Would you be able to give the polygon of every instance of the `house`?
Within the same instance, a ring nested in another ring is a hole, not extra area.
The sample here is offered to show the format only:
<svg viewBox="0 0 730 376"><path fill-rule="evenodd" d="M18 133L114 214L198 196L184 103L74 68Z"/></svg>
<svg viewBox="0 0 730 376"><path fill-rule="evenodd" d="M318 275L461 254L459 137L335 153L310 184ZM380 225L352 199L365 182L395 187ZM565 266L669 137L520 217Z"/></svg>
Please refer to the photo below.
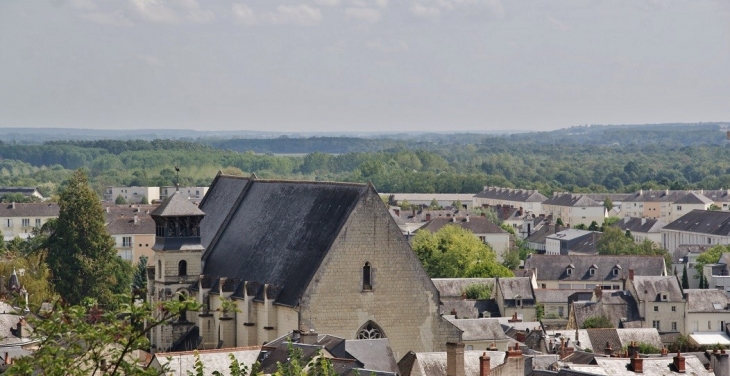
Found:
<svg viewBox="0 0 730 376"><path fill-rule="evenodd" d="M699 209L703 210L708 209L713 202L702 195L695 192L683 190L640 190L623 202L621 212L624 216L646 218L660 219L667 223L671 222L694 209Z"/></svg>
<svg viewBox="0 0 730 376"><path fill-rule="evenodd" d="M410 204L425 207L429 207L434 199L442 208L450 207L457 202L461 202L461 207L453 209L464 210L470 210L472 207L473 194L443 193L383 193L382 196L387 196L389 199L389 203L398 205L406 201Z"/></svg>
<svg viewBox="0 0 730 376"><path fill-rule="evenodd" d="M503 328L498 319L494 318L461 319L450 315L444 315L444 318L462 331L462 340L465 346L466 350L485 350L489 349L502 351L506 351L515 341L505 334Z"/></svg>
<svg viewBox="0 0 730 376"><path fill-rule="evenodd" d="M652 327L661 332L673 332L686 333L685 326L685 301L682 289L676 276L642 276L636 275L628 279L626 289L636 300L642 320L642 327Z"/></svg>
<svg viewBox="0 0 730 376"><path fill-rule="evenodd" d="M705 376L716 375L711 371L707 370L700 360L695 356L684 356L678 353L673 357L667 355L660 357L652 357L648 358L640 357L638 354L634 357L630 358L604 357L596 357L596 370L591 372L589 367L584 366L579 369L586 374L619 376L628 375L644 374L649 375L688 375ZM571 370L577 367L568 366Z"/></svg>
<svg viewBox="0 0 730 376"><path fill-rule="evenodd" d="M547 198L536 190L517 189L485 186L483 191L473 196L474 207L485 207L504 206L508 207L521 208L525 211L537 215L543 214L542 204Z"/></svg>
<svg viewBox="0 0 730 376"><path fill-rule="evenodd" d="M685 214L694 210L709 210L714 201L704 196L694 192L690 192L688 193L671 204L671 211L666 220L668 222L673 221Z"/></svg>
<svg viewBox="0 0 730 376"><path fill-rule="evenodd" d="M538 304L542 305L544 312L544 318L552 319L567 318L570 306L573 302L590 300L592 296L592 290L571 290L567 289L563 290L557 289L535 289L534 292L535 298Z"/></svg>
<svg viewBox="0 0 730 376"><path fill-rule="evenodd" d="M604 255L589 256L581 255L547 255L531 254L525 261L525 269L533 269L535 273L538 287L544 289L593 289L598 286L605 290L618 290L623 289L623 282L629 275L656 276L662 276L667 275L664 258L660 256L626 256Z"/></svg>
<svg viewBox="0 0 730 376"><path fill-rule="evenodd" d="M537 287L534 285L535 279L527 277L516 277L512 278L496 278L496 302L498 306L501 317L511 317L515 315L521 316L523 321L533 321L537 320L536 309L537 308L533 290Z"/></svg>
<svg viewBox="0 0 730 376"><path fill-rule="evenodd" d="M577 301L572 303L566 328L574 330L583 328L586 320L598 317L605 317L612 323L615 328L641 328L641 318L637 304L633 296L625 291L605 291L597 287L590 301Z"/></svg>
<svg viewBox="0 0 730 376"><path fill-rule="evenodd" d="M523 224L521 232L528 247L538 253L542 254L546 253L547 237L565 229L565 227L560 225L550 223L546 220L540 221L539 227L532 227L533 221L530 220L528 223ZM528 229L527 233L524 232L525 228ZM533 230L530 230L531 226Z"/></svg>
<svg viewBox="0 0 730 376"><path fill-rule="evenodd" d="M433 218L425 225L417 231L427 231L434 233L448 225L455 225L470 231L484 243L488 244L494 251L497 255L497 259L501 262L502 256L510 247L510 234L499 226L493 223L484 217L478 216L470 216L467 214L463 216L441 217Z"/></svg>
<svg viewBox="0 0 730 376"><path fill-rule="evenodd" d="M589 226L592 222L596 222L598 225L602 224L607 216L607 212L602 202L598 202L582 194L556 193L550 198L544 201L542 204L544 214L553 216L556 220L561 219L565 225L572 227L579 225Z"/></svg>
<svg viewBox="0 0 730 376"><path fill-rule="evenodd" d="M683 244L676 247L672 254L672 271L681 278L685 270L687 274L689 284L689 288L695 289L699 287L700 280L698 276L695 268L697 257L714 246L710 245L694 244Z"/></svg>
<svg viewBox="0 0 730 376"><path fill-rule="evenodd" d="M471 319L487 317L500 317L499 308L495 300L496 293L495 288L496 278L436 278L432 280L439 292L441 300L440 313L443 315L450 315L460 319ZM467 290L472 286L478 286L484 289L489 295L488 297L479 299L467 297Z"/></svg>
<svg viewBox="0 0 730 376"><path fill-rule="evenodd" d="M661 230L666 224L663 220L648 218L628 217L627 215L612 225L618 228L625 232L628 231L636 243L640 243L645 240L649 240L661 246L662 245Z"/></svg>
<svg viewBox="0 0 730 376"><path fill-rule="evenodd" d="M720 258L717 264L709 264L703 266L703 273L706 277L708 282L708 288L724 291L730 297L730 253L723 253Z"/></svg>
<svg viewBox="0 0 730 376"><path fill-rule="evenodd" d="M395 206L391 206L389 210L392 216L405 236L410 236L433 219L439 217L450 218L453 216L457 215L462 211L451 209L417 209L403 210L399 207Z"/></svg>
<svg viewBox="0 0 730 376"><path fill-rule="evenodd" d="M465 376L469 375L500 376L525 375L525 358L519 347L511 348L506 351L498 351L494 350L484 351L477 350L465 351L463 343L448 343L446 352L432 352L428 353L408 352L398 363L401 376Z"/></svg>
<svg viewBox="0 0 730 376"><path fill-rule="evenodd" d="M730 344L730 339L726 332L726 323L730 322L730 300L723 291L711 289L684 289L686 300L686 321L685 325L691 341L697 345L704 345L711 346L720 343L726 346Z"/></svg>
<svg viewBox="0 0 730 376"><path fill-rule="evenodd" d="M601 235L600 232L575 229L567 229L545 237L545 254L552 255L585 254L597 254L596 244Z"/></svg>
<svg viewBox="0 0 730 376"><path fill-rule="evenodd" d="M207 192L209 188L205 186L193 187L183 187L167 186L163 186L159 188L159 200L164 200L171 195L177 191L181 192L185 196L189 199L194 202L199 202L204 197Z"/></svg>
<svg viewBox="0 0 730 376"><path fill-rule="evenodd" d="M7 242L12 240L17 237L25 239L31 236L34 228L39 228L49 220L58 217L60 210L58 204L52 203L0 203L0 227L2 230L3 240Z"/></svg>
<svg viewBox="0 0 730 376"><path fill-rule="evenodd" d="M719 190L700 190L699 193L705 197L711 200L716 207L720 210L726 211L730 210L728 205L730 204L730 189L723 189Z"/></svg>
<svg viewBox="0 0 730 376"><path fill-rule="evenodd" d="M323 332L346 339L388 339L397 358L410 351L444 351L446 342L460 340L461 331L439 314L439 293L372 185L343 183L269 180L228 176L219 173L199 207L194 206L182 194L174 193L151 214L157 228L152 262L148 269L148 299L153 305L162 300L194 295L203 306L201 313L189 312L173 325L162 326L150 335L154 351L166 351L179 349L251 346L271 341L294 330Z"/></svg>
<svg viewBox="0 0 730 376"><path fill-rule="evenodd" d="M31 187L0 187L0 197L4 196L8 194L20 194L26 197L31 197L39 199L44 200L43 196L37 188Z"/></svg>
<svg viewBox="0 0 730 376"><path fill-rule="evenodd" d="M103 200L107 202L114 202L119 196L123 197L128 204L140 204L145 198L148 204L149 203L160 199L160 187L143 187L139 186L123 187L119 187L107 186L104 191Z"/></svg>
<svg viewBox="0 0 730 376"><path fill-rule="evenodd" d="M106 230L111 235L114 240L117 253L121 258L135 263L142 256L146 256L148 260L152 258L153 254L152 248L155 242L155 235L156 229L155 222L148 213L138 212L130 216L119 216L106 224Z"/></svg>
<svg viewBox="0 0 730 376"><path fill-rule="evenodd" d="M661 229L663 247L671 253L680 245L701 244L705 245L730 244L730 212L726 211L694 210L671 222Z"/></svg>

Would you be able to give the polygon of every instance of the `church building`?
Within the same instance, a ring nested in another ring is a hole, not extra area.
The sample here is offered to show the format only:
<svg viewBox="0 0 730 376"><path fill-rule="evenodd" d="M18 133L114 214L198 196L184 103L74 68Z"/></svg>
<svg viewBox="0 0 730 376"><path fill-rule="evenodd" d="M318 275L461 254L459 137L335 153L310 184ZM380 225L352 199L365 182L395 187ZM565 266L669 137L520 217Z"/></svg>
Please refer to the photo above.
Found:
<svg viewBox="0 0 730 376"><path fill-rule="evenodd" d="M325 333L349 339L388 338L397 359L409 351L421 352L444 351L447 341L461 341L461 331L439 315L440 295L372 185L324 182L264 180L223 175L219 173L198 208L180 194L173 194L151 214L157 226L153 260L148 268L148 299L153 305L160 301L195 296L204 307L198 312L187 312L175 322L157 329L150 335L154 352L260 345L293 331Z"/></svg>

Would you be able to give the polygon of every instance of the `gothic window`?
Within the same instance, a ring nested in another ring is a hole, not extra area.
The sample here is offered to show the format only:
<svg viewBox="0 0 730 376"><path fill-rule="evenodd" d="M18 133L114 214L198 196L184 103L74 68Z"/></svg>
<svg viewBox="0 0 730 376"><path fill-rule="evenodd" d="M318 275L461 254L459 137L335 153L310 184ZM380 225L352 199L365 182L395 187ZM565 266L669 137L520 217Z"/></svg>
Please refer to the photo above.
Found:
<svg viewBox="0 0 730 376"><path fill-rule="evenodd" d="M367 261L363 267L362 286L363 291L368 291L372 290L372 285L371 281L372 277L371 268L369 261L368 263Z"/></svg>
<svg viewBox="0 0 730 376"><path fill-rule="evenodd" d="M357 332L357 339L374 339L387 338L381 328L374 323L369 321Z"/></svg>
<svg viewBox="0 0 730 376"><path fill-rule="evenodd" d="M178 275L181 276L186 276L187 274L187 263L185 260L181 260L178 265Z"/></svg>

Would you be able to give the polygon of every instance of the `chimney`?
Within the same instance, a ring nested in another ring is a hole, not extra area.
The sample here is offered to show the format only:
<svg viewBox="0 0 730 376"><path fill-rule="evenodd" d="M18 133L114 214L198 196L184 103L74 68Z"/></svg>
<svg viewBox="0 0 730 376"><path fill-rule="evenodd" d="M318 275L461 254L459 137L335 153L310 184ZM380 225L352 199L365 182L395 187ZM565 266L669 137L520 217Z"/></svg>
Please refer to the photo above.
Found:
<svg viewBox="0 0 730 376"><path fill-rule="evenodd" d="M522 331L518 331L516 334L516 340L519 342L524 343L526 338L526 333Z"/></svg>
<svg viewBox="0 0 730 376"><path fill-rule="evenodd" d="M492 342L488 348L486 349L489 351L498 351L498 349L495 342Z"/></svg>
<svg viewBox="0 0 730 376"><path fill-rule="evenodd" d="M17 203L13 202L11 204L11 209L15 209L16 208L16 204Z"/></svg>
<svg viewBox="0 0 730 376"><path fill-rule="evenodd" d="M608 342L606 342L606 346L604 350L604 354L608 356L611 356L613 352L612 347L611 349L611 344Z"/></svg>
<svg viewBox="0 0 730 376"><path fill-rule="evenodd" d="M28 326L24 317L21 317L18 322L17 325L17 334L19 338L27 338L31 335L29 331Z"/></svg>
<svg viewBox="0 0 730 376"><path fill-rule="evenodd" d="M596 286L594 290L594 294L596 298L596 302L597 301L601 300L602 296L602 290L601 286Z"/></svg>
<svg viewBox="0 0 730 376"><path fill-rule="evenodd" d="M317 343L318 341L318 335L314 329L310 329L308 332L302 331L300 335L300 343L303 344L313 345Z"/></svg>
<svg viewBox="0 0 730 376"><path fill-rule="evenodd" d="M519 319L517 315L517 312L514 312L512 318L511 317L508 321L509 323L522 322L522 319Z"/></svg>
<svg viewBox="0 0 730 376"><path fill-rule="evenodd" d="M713 353L711 357L710 361L712 368L717 376L730 376L730 354L727 354L725 350L723 349L718 352Z"/></svg>
<svg viewBox="0 0 730 376"><path fill-rule="evenodd" d="M480 371L479 375L482 376L489 376L490 374L491 369L490 364L490 358L485 351L482 356L479 357L480 365Z"/></svg>
<svg viewBox="0 0 730 376"><path fill-rule="evenodd" d="M634 279L634 271L631 267L629 270L629 280L633 281Z"/></svg>
<svg viewBox="0 0 730 376"><path fill-rule="evenodd" d="M632 340L627 349L629 358L633 358L636 354L639 354L639 348L638 344L634 341L633 342Z"/></svg>
<svg viewBox="0 0 730 376"><path fill-rule="evenodd" d="M139 223L139 218L138 214L135 213L133 217L133 220L135 225Z"/></svg>
<svg viewBox="0 0 730 376"><path fill-rule="evenodd" d="M673 363L674 367L678 373L685 373L685 358L682 356L680 351L678 351L676 356L673 357Z"/></svg>
<svg viewBox="0 0 730 376"><path fill-rule="evenodd" d="M640 358L638 352L630 360L630 366L632 370L636 373L643 373L643 358ZM682 364L683 370L684 368L684 359L683 357Z"/></svg>
<svg viewBox="0 0 730 376"><path fill-rule="evenodd" d="M464 357L464 344L460 342L459 343L447 342L447 363L446 376L465 376Z"/></svg>
<svg viewBox="0 0 730 376"><path fill-rule="evenodd" d="M508 350L506 353L505 360L508 358L522 358L522 353L519 346L519 343L516 343L514 347L515 348L508 348Z"/></svg>
<svg viewBox="0 0 730 376"><path fill-rule="evenodd" d="M666 347L666 345L664 345L661 351L661 355L662 357L666 357L668 355L668 351Z"/></svg>
<svg viewBox="0 0 730 376"><path fill-rule="evenodd" d="M426 213L426 221L431 221L431 213Z"/></svg>
<svg viewBox="0 0 730 376"><path fill-rule="evenodd" d="M4 359L5 365L12 365L12 360L10 356L9 352L5 352L5 356Z"/></svg>
<svg viewBox="0 0 730 376"><path fill-rule="evenodd" d="M400 215L400 210L398 209L394 209L394 212L395 216L399 217Z"/></svg>

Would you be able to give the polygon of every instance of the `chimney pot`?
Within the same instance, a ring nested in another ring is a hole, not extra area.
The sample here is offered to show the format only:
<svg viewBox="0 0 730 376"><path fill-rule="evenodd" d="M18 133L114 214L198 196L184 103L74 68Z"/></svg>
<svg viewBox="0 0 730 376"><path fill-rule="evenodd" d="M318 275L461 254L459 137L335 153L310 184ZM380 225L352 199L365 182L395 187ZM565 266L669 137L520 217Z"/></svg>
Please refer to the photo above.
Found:
<svg viewBox="0 0 730 376"><path fill-rule="evenodd" d="M643 373L643 358L640 358L638 353L636 353L635 356L630 359L630 363L631 367L635 373Z"/></svg>
<svg viewBox="0 0 730 376"><path fill-rule="evenodd" d="M482 356L481 355L479 359L480 361L480 376L489 376L491 371L490 358L485 351Z"/></svg>
<svg viewBox="0 0 730 376"><path fill-rule="evenodd" d="M673 364L678 373L685 373L685 358L682 356L680 351L678 351L676 356L674 357L673 358Z"/></svg>

